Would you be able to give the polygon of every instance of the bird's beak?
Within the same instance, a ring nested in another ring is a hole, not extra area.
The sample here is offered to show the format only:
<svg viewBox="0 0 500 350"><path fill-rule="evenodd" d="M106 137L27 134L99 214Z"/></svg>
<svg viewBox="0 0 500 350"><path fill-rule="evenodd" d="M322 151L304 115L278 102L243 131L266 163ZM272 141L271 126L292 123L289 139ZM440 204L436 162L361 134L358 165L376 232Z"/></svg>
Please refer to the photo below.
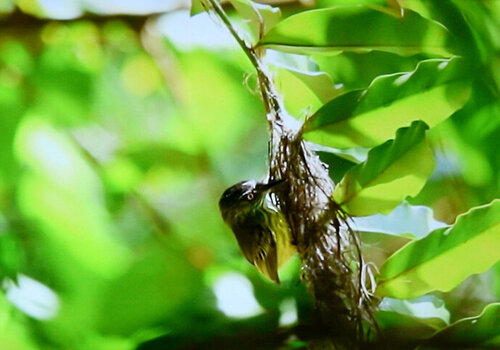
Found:
<svg viewBox="0 0 500 350"><path fill-rule="evenodd" d="M269 182L270 183L260 185L261 187L262 185L261 190L266 191L270 190L270 189L275 187L276 186L281 184L287 180L283 179L280 179L282 180L276 180Z"/></svg>

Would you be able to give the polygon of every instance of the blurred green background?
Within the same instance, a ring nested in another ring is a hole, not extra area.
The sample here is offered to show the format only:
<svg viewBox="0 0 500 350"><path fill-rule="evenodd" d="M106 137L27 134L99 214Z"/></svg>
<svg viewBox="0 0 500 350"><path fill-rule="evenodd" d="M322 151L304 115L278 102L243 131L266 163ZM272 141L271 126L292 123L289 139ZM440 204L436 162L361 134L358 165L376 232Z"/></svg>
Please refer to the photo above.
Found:
<svg viewBox="0 0 500 350"><path fill-rule="evenodd" d="M4 280L0 301L0 349L134 349L138 343L166 334L189 337L192 341L230 331L225 324L243 328L274 329L282 315L285 323L293 323L297 307L294 296L305 294L302 286L298 286L297 265L289 269L282 289L267 282L242 258L231 232L222 222L217 205L221 192L232 183L248 178L260 178L265 174L267 157L267 134L261 101L243 84L245 72L252 68L224 31L205 16L190 25L187 2L173 6L169 1L129 2L100 2L32 1L0 2L3 13L0 24L0 108L1 112L0 197L0 277ZM171 11L167 16L153 15L158 11ZM249 320L243 327L234 320ZM137 14L146 16L119 15L114 12Z"/></svg>
<svg viewBox="0 0 500 350"><path fill-rule="evenodd" d="M280 326L292 325L309 318L310 301L300 281L296 259L282 274L283 286L274 286L262 278L242 257L230 230L223 224L216 204L223 189L240 180L263 177L267 167L267 133L263 107L255 92L251 66L232 39L205 14L190 18L188 1L102 1L0 0L0 275L3 291L0 295L0 349L134 349L140 344L162 336L162 348L174 348L203 341L240 335L250 347L254 335L272 333ZM484 20L483 26L494 26L477 33L495 33L483 40L488 57L482 57L492 72L467 106L476 114L459 113L435 132L438 167L422 193L412 202L433 207L437 218L450 224L457 215L476 205L487 203L500 194L498 138L500 127L498 95L482 93L484 86L500 86L498 22ZM343 54L327 62L333 79L349 88L365 88L372 78L380 74L413 69L417 59L374 52L369 55ZM477 296L483 302L494 300L499 288L489 282L488 291ZM492 18L499 18L500 6L495 6Z"/></svg>

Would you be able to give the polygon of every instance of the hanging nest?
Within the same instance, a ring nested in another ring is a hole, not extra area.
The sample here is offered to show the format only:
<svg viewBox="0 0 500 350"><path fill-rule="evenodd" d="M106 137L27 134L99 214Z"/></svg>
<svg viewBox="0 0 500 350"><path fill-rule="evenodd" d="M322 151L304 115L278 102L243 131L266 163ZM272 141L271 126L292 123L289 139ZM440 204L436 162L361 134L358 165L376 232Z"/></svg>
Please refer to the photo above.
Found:
<svg viewBox="0 0 500 350"><path fill-rule="evenodd" d="M325 336L313 343L313 348L357 349L366 341L368 332L373 328L378 329L374 317L374 304L371 292L375 287L374 279L368 265L363 260L358 233L350 228L348 216L332 198L334 183L330 177L328 167L312 149L312 145L302 138L304 126L285 112L270 77L258 60L257 68L263 100L268 109L267 118L270 132L269 153L269 181L284 179L284 183L277 191L280 206L290 227L294 244L297 248L302 263L301 276L314 300L317 314L317 325Z"/></svg>
<svg viewBox="0 0 500 350"><path fill-rule="evenodd" d="M374 309L369 292L374 286L369 269L362 259L358 234L349 227L348 217L332 199L334 184L329 175L328 166L321 161L308 142L303 141L301 127L297 127L290 117L280 108L269 113L268 117L271 133L271 140L269 144L269 180L280 179L286 180L277 194L280 200L281 209L286 217L302 263L301 276L314 299L319 322L317 326L321 327L325 338L315 343L317 348L324 348L332 344L339 349L357 349L366 339L363 322L369 327L375 325L373 314Z"/></svg>
<svg viewBox="0 0 500 350"><path fill-rule="evenodd" d="M323 336L314 341L310 347L320 349L359 349L367 339L368 331L374 328L378 331L374 316L374 303L370 292L375 288L374 279L367 264L363 261L358 234L349 227L349 217L332 198L334 184L329 175L328 166L322 162L302 136L303 126L295 119L289 115L283 107L272 80L255 49L246 43L231 24L220 4L214 0L206 0L205 9L211 8L229 30L249 58L256 70L259 89L266 110L270 134L269 151L269 181L278 180L286 180L276 193L280 207L286 217L292 233L293 243L297 248L302 263L301 276L314 300L317 314L317 326Z"/></svg>

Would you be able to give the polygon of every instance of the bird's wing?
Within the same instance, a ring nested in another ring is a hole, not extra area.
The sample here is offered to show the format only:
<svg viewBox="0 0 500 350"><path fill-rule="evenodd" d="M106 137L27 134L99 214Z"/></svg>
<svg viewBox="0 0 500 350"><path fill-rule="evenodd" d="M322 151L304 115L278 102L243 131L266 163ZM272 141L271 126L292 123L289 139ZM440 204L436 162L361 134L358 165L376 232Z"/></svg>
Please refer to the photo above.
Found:
<svg viewBox="0 0 500 350"><path fill-rule="evenodd" d="M274 240L272 240L266 250L262 249L255 255L253 263L260 272L267 277L272 281L279 284L280 282L278 274L278 260L276 244Z"/></svg>

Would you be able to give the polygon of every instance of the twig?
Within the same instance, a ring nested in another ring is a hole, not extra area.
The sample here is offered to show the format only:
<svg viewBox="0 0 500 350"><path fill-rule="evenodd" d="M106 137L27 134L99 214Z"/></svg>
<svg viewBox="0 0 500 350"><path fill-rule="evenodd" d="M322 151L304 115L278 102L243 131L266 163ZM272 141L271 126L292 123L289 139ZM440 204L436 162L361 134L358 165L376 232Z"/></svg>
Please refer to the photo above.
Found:
<svg viewBox="0 0 500 350"><path fill-rule="evenodd" d="M243 38L239 35L234 27L231 23L226 13L219 3L215 0L202 0L202 5L206 1L213 9L225 25L244 52L256 70L260 89L266 112L272 117L269 121L271 128L274 122L280 122L281 118L280 114L281 108L274 86L270 77L266 73L259 57L254 48L247 44Z"/></svg>

